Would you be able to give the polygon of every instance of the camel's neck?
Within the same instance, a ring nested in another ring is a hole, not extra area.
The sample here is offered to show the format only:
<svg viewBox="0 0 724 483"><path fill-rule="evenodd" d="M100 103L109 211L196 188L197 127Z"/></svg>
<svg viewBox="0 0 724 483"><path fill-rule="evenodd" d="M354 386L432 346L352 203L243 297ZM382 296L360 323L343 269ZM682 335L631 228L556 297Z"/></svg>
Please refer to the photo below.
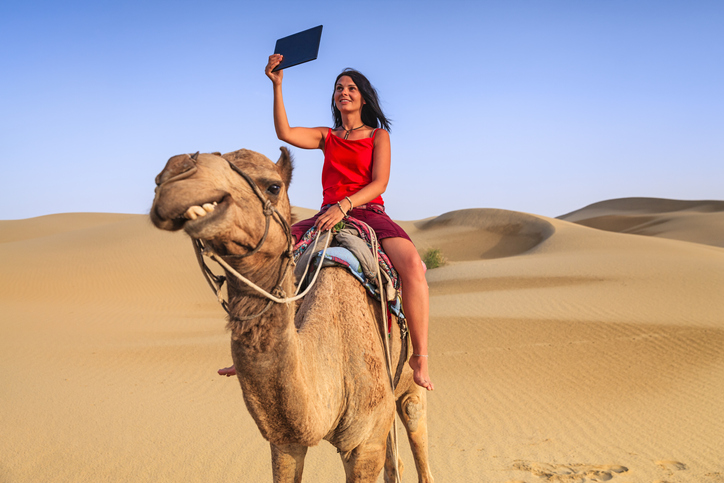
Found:
<svg viewBox="0 0 724 483"><path fill-rule="evenodd" d="M281 304L273 303L269 309L260 316L249 320L242 320L264 310L269 301L236 281L230 281L229 290L231 313L229 325L232 331L232 348L233 358L248 408L264 436L271 440L288 440L300 437L307 438L306 443L316 444L324 435L308 429L319 425L310 424L310 420L319 416L310 393L316 392L309 384L307 374L309 362L301 360L304 356L294 323L295 303ZM273 289L285 259L259 264L259 268L241 267L241 273L268 291ZM287 297L294 294L293 274L289 273L283 283L283 289Z"/></svg>
<svg viewBox="0 0 724 483"><path fill-rule="evenodd" d="M268 312L252 320L242 321L241 316L257 313L265 307L267 301L239 287L237 281L229 287L232 311L246 306L244 312L233 312L237 316L231 318L233 358L247 407L264 437L275 444L296 443L311 447L324 438L355 447L361 435L343 430L361 414L367 414L382 404L389 389L389 382L384 376L384 350L377 329L377 319L364 291L354 277L341 268L331 268L323 271L300 307L296 322L294 304L274 304ZM271 289L276 281L280 261L262 264L264 268L240 272L254 281L262 280L264 288ZM292 279L285 281L284 290L289 294L293 293ZM349 407L350 393L358 403Z"/></svg>
<svg viewBox="0 0 724 483"><path fill-rule="evenodd" d="M229 324L233 339L238 341L252 354L257 357L275 348L284 339L283 334L293 328L294 304L284 304L270 303L270 299L256 291L227 271L230 313ZM282 296L290 297L294 291L292 268L283 257L267 259L260 255L238 263L235 269L251 281L269 293L280 298L280 293L275 292L281 281Z"/></svg>

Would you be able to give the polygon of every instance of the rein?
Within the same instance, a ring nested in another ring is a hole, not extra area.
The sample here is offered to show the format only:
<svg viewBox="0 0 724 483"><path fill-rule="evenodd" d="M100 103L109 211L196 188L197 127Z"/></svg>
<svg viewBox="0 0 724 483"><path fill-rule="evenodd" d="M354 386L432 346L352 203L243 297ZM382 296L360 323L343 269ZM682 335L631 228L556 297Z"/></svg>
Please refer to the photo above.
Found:
<svg viewBox="0 0 724 483"><path fill-rule="evenodd" d="M322 263L318 266L312 281L304 292L293 297L287 297L282 286L289 273L293 258L293 239L291 233L291 227L287 221L264 195L259 187L251 177L227 159L230 168L248 182L252 190L262 203L265 220L265 231L256 247L245 254L235 255L218 255L200 239L192 239L195 253L203 274L226 313L231 316L228 303L221 294L221 289L227 277L214 274L205 262L203 257L206 256L212 259L237 278L269 300L268 304L258 313L250 316L234 318L242 321L249 320L259 317L269 310L274 303L289 303L304 297L313 286L322 267ZM242 275L227 263L223 258L240 259L250 256L258 252L265 242L268 236L271 217L282 227L286 237L287 248L282 256L286 259L281 265L275 286L271 294ZM328 231L323 256L325 255L332 231ZM195 160L198 153L190 157Z"/></svg>
<svg viewBox="0 0 724 483"><path fill-rule="evenodd" d="M259 317L269 310L274 303L287 303L295 301L305 296L313 286L322 267L331 236L331 230L328 230L323 253L313 278L304 292L288 298L281 286L289 273L293 258L293 241L290 225L266 197L252 178L227 159L232 170L245 179L262 204L265 218L265 231L257 246L249 252L239 255L218 255L200 239L192 239L195 252L203 274L225 311L230 315L228 301L224 300L221 294L221 289L227 277L215 275L206 264L203 257L207 256L216 262L233 275L269 300L266 306L257 314L235 319L244 321ZM282 256L286 259L280 266L280 270L273 293L269 293L246 278L227 263L223 258L240 259L256 254L266 241L272 216L286 234L287 248ZM368 226L373 236L373 248L378 276L382 317L380 334L385 355L386 366L393 397L399 376L393 377L390 345L387 336L387 309L381 271L379 265L377 246L379 242L374 231ZM398 466L398 445L397 424L393 422L393 428L388 438L392 437L393 449L391 447L396 481L400 482L400 474ZM406 331L401 331L403 340L401 349L405 352L404 362L407 359L407 350ZM404 363L402 356L396 372L401 374L401 367ZM315 237L315 250L320 233ZM196 162L197 153L190 157ZM308 265L305 269L305 274L309 267Z"/></svg>

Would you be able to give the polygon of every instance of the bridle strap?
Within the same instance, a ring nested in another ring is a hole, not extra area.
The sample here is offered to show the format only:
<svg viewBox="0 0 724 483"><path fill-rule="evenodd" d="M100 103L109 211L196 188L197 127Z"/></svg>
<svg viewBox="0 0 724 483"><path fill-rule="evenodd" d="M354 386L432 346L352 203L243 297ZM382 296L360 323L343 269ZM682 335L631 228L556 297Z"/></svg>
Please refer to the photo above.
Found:
<svg viewBox="0 0 724 483"><path fill-rule="evenodd" d="M287 256L291 257L293 248L292 243L291 229L287 221L283 218L272 204L266 197L252 178L246 173L230 161L226 160L230 168L246 180L250 187L262 204L263 212L265 216L265 231L258 244L255 248L245 254L235 255L225 255L225 258L239 259L250 256L258 252L266 240L269 231L270 223L270 218L273 216L282 227L285 233L287 240L288 252Z"/></svg>
<svg viewBox="0 0 724 483"><path fill-rule="evenodd" d="M227 277L215 275L206 264L203 258L204 254L214 260L228 272L257 292L269 299L268 303L259 313L244 317L233 317L237 320L249 320L259 317L269 310L274 303L288 303L302 298L310 290L320 271L322 264L320 263L311 283L303 293L292 297L286 297L282 285L289 273L293 258L293 242L290 225L266 197L258 186L250 176L227 159L232 170L245 179L262 204L266 220L264 233L256 247L247 253L239 255L218 255L200 239L192 239L197 258L203 274L225 311L231 316L228 302L224 300L221 294L221 289ZM252 282L242 275L227 263L223 258L230 258L237 259L247 257L259 251L267 239L270 223L272 217L279 223L285 234L287 241L287 250L283 255L285 259L280 268L275 287L271 294ZM329 243L331 232L328 233L323 256Z"/></svg>
<svg viewBox="0 0 724 483"><path fill-rule="evenodd" d="M270 226L270 220L272 216L283 229L287 240L286 261L281 265L273 293L285 297L282 287L283 282L289 271L289 267L292 259L293 245L290 225L266 197L253 179L246 173L230 161L226 160L232 170L242 177L248 184L261 203L265 220L265 226L264 233L256 247L246 253L238 255L220 255L213 252L202 240L192 238L195 253L203 275L226 313L231 315L228 301L224 300L220 290L226 281L226 277L214 274L205 262L202 256L206 255L239 277L240 275L227 264L223 262L223 258L239 259L248 257L258 252L266 241ZM244 317L234 317L238 320L249 320L259 317L269 310L276 300L271 299L259 313ZM264 295L269 294L241 276L242 281L249 283ZM195 161L198 153L190 157Z"/></svg>
<svg viewBox="0 0 724 483"><path fill-rule="evenodd" d="M205 246L202 240L193 239L194 248L203 274L226 312L231 316L227 301L223 300L220 291L226 277L214 275L204 261L202 255L207 255L244 283L269 299L267 305L257 314L244 317L234 317L234 319L244 321L259 317L269 310L274 303L288 303L302 298L312 287L322 267L331 234L331 230L327 232L327 239L323 253L312 281L303 293L292 297L287 297L282 288L282 284L289 272L289 268L293 259L293 241L289 224L264 195L251 177L227 159L232 170L244 178L262 203L264 215L266 219L264 234L256 248L242 255L218 255ZM223 259L232 258L237 259L247 257L257 252L266 240L272 215L282 227L287 239L287 250L284 255L286 259L280 266L280 270L273 296L262 289L239 273ZM384 349L388 376L393 396L397 382L397 377L393 376L389 343L386 336L387 332L387 310L383 282L378 260L377 243L376 234L373 237L373 250L375 255L381 306L383 328L380 332ZM393 454L396 479L399 483L399 470L397 466L398 453L397 442L397 428L395 423L392 431L394 442ZM403 338L402 345L406 357L407 341ZM370 227L371 233L375 233Z"/></svg>

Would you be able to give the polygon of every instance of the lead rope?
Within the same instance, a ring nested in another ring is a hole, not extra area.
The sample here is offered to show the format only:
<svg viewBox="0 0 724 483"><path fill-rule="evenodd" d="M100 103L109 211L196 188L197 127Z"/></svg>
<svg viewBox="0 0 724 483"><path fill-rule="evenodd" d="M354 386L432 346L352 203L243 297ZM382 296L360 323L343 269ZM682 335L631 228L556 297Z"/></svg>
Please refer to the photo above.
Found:
<svg viewBox="0 0 724 483"><path fill-rule="evenodd" d="M222 276L215 275L208 267L204 261L202 255L206 255L250 287L271 301L266 306L261 312L254 315L242 318L239 320L250 320L263 314L272 306L272 302L280 303L287 303L295 301L305 296L313 286L322 267L322 262L318 266L312 281L304 292L293 297L286 297L282 288L282 284L289 272L289 267L293 257L293 240L290 227L288 223L265 196L251 177L227 159L230 168L246 180L252 190L262 203L265 220L265 229L261 239L255 248L245 254L237 255L227 255L228 258L238 259L247 257L259 251L266 240L269 230L271 216L280 224L287 238L286 266L280 265L280 272L274 292L280 296L278 297L268 292L252 282L239 273L210 248L204 245L203 241L196 239L192 239L198 262L204 275L225 311L229 314L228 302L224 301L220 291L221 287L226 279ZM327 231L327 241L321 258L324 259L331 235L331 231ZM190 158L195 162L198 152ZM319 232L315 241L315 247L319 236Z"/></svg>
<svg viewBox="0 0 724 483"><path fill-rule="evenodd" d="M372 239L372 246L375 257L375 264L377 272L378 286L380 293L380 299L383 325L380 331L385 351L387 372L393 397L395 400L395 388L394 379L392 373L392 367L391 352L387 335L388 328L387 307L387 300L381 270L379 264L378 241L376 233L370 226L365 223L360 221L368 228ZM393 441L393 458L395 477L396 483L401 483L400 474L398 464L398 452L399 454L397 427L396 410L393 419L392 435Z"/></svg>
<svg viewBox="0 0 724 483"><path fill-rule="evenodd" d="M232 267L220 256L215 253L209 248L205 247L202 253L216 262L240 280L259 293L271 301L281 304L293 302L302 298L309 292L316 281L319 273L322 267L321 261L316 270L313 278L311 282L304 292L293 297L280 298L275 296L258 286L242 275ZM327 231L327 238L325 247L322 254L324 260L331 235L331 231ZM208 268L201 267L205 273ZM219 292L215 290L220 300Z"/></svg>
<svg viewBox="0 0 724 483"><path fill-rule="evenodd" d="M302 282L305 278L307 274L308 270L311 265L313 257L309 256L303 275L299 278L299 282L296 290L294 295L298 294L298 293L302 286ZM319 238L320 232L318 231L315 236L314 240L314 244L312 248L312 254L316 249ZM321 266L324 261L324 252L319 262ZM329 238L328 236L326 243L329 244ZM315 282L313 280L312 284ZM316 281L316 274L315 279Z"/></svg>
<svg viewBox="0 0 724 483"><path fill-rule="evenodd" d="M205 246L201 240L193 239L194 249L203 274L225 311L229 313L228 304L222 297L220 290L226 277L215 275L204 262L203 255L207 256L216 262L244 283L270 300L266 307L259 313L243 319L250 319L260 316L270 308L273 302L280 303L287 303L295 301L305 296L311 289L315 283L322 267L331 236L331 230L328 230L324 248L313 278L305 291L293 297L279 298L269 293L243 276L209 248ZM388 377L393 397L395 398L395 384L391 369L392 365L390 348L387 333L388 324L386 294L384 283L379 265L378 240L375 232L369 225L360 221L367 227L371 235L377 275L377 280L380 298L382 317L382 326L379 332L385 351L385 358ZM396 483L401 483L398 462L398 452L399 454L396 414L393 418L392 437L394 441L393 459ZM316 249L321 232L317 232L312 250ZM303 280L314 257L310 257L304 272Z"/></svg>
<svg viewBox="0 0 724 483"><path fill-rule="evenodd" d="M199 239L192 239L198 260L204 275L225 311L229 313L228 304L219 293L226 277L215 275L204 262L202 255L206 255L250 287L270 300L266 307L258 314L243 318L247 320L262 315L272 306L272 302L280 303L287 303L295 301L305 296L313 286L322 267L331 235L331 230L328 230L324 250L312 281L303 293L292 297L279 298L269 293L243 276L216 254ZM263 205L263 211L266 218L265 232L256 248L245 254L230 256L234 258L242 258L247 257L258 251L265 241L268 233L271 216L275 216L276 220L282 227L287 238L286 265L283 269L280 264L280 273L275 290L283 297L284 293L281 286L289 271L293 246L290 226L263 194L252 178L227 159L230 168L244 178ZM388 322L387 317L386 294L384 290L382 276L379 264L378 243L376 232L365 223L372 236L380 295L383 328L380 332L385 350L388 376L394 400L395 385L391 370L391 357L387 333ZM396 417L393 415L393 429L394 449L393 454L396 483L401 483L398 465L398 443ZM361 128L352 128L346 133L345 140L351 131ZM197 153L190 158L196 162ZM318 232L315 241L315 247L320 234ZM309 265L305 269L305 274L308 269Z"/></svg>

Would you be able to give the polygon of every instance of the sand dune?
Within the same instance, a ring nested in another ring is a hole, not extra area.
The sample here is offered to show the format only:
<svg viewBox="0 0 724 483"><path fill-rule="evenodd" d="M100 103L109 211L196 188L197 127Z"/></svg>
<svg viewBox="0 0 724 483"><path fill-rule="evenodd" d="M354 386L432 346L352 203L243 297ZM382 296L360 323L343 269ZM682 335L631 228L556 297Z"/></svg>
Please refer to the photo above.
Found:
<svg viewBox="0 0 724 483"><path fill-rule="evenodd" d="M554 226L546 220L523 213L492 209L471 209L447 213L434 218L415 223L414 228L409 230L414 235L417 245L440 248L450 261L463 261L507 257L521 254L535 247L552 235L555 231Z"/></svg>
<svg viewBox="0 0 724 483"><path fill-rule="evenodd" d="M595 204L563 217L575 222L501 210L465 209L416 222L403 222L419 249L440 247L451 263L428 273L431 295L431 365L437 389L429 398L432 469L438 482L724 482L724 296L724 249L713 245L712 217L722 213L720 202L687 206L632 199ZM245 409L237 381L216 376L215 370L229 362L229 336L224 330L224 315L200 274L187 237L155 230L143 215L85 214L54 215L26 220L0 221L0 428L0 482L193 481L272 481L268 447ZM659 218L677 216L657 226L666 230L644 237L592 229L576 223L600 217L652 216ZM344 479L336 450L326 443L308 451L305 482L336 482ZM414 464L403 442L404 481L414 481Z"/></svg>
<svg viewBox="0 0 724 483"><path fill-rule="evenodd" d="M724 201L703 200L699 201L690 201L650 198L625 198L598 202L557 218L577 223L581 225L608 231L631 234L654 236L724 247Z"/></svg>

